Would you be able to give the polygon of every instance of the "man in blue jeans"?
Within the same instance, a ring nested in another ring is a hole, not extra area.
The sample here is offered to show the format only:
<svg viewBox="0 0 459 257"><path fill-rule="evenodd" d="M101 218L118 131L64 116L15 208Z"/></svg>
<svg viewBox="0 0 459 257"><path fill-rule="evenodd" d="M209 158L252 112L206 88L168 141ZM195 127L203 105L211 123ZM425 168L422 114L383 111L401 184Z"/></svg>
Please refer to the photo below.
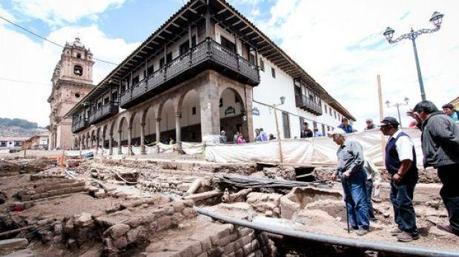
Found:
<svg viewBox="0 0 459 257"><path fill-rule="evenodd" d="M345 201L351 227L356 231L357 235L362 236L369 232L369 212L368 199L366 187L366 173L364 167L363 148L357 141L345 140L346 132L338 127L330 133L330 135L335 143L340 146L337 152L338 161L337 170L333 177L334 181L338 175L341 179L345 197Z"/></svg>
<svg viewBox="0 0 459 257"><path fill-rule="evenodd" d="M381 121L380 128L381 132L389 138L385 151L385 166L391 176L391 188L390 199L393 205L395 222L398 227L392 231L392 235L397 236L398 241L403 242L408 242L419 239L419 235L416 224L416 216L412 201L415 187L418 180L418 170L416 164L416 157L414 145L410 137L405 133L398 129L399 123L394 117L386 117Z"/></svg>

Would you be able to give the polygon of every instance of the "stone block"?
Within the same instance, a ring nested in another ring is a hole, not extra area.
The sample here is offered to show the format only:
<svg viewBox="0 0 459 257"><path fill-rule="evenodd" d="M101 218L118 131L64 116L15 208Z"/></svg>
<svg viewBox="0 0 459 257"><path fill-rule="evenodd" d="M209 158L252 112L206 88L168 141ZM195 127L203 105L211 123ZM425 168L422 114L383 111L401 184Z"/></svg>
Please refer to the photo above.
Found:
<svg viewBox="0 0 459 257"><path fill-rule="evenodd" d="M25 238L14 238L12 239L0 240L0 251L9 250L15 250L22 249L26 248L28 244L28 240Z"/></svg>
<svg viewBox="0 0 459 257"><path fill-rule="evenodd" d="M208 238L204 238L200 240L202 250L205 251L210 250L212 247L212 243L210 237L206 237Z"/></svg>
<svg viewBox="0 0 459 257"><path fill-rule="evenodd" d="M132 218L126 222L130 227L137 227L144 223L145 223L145 221L144 217L140 216L141 217L136 217Z"/></svg>
<svg viewBox="0 0 459 257"><path fill-rule="evenodd" d="M108 232L112 238L117 239L126 234L130 229L129 225L125 224L116 224L114 225L107 230L110 232Z"/></svg>
<svg viewBox="0 0 459 257"><path fill-rule="evenodd" d="M175 212L175 210L173 206L169 206L165 208L165 213L168 215L173 215Z"/></svg>
<svg viewBox="0 0 459 257"><path fill-rule="evenodd" d="M201 248L201 243L198 241L195 242L195 243L191 245L191 251L194 257L195 256L196 256L202 253L203 251L202 246Z"/></svg>
<svg viewBox="0 0 459 257"><path fill-rule="evenodd" d="M127 238L128 244L141 240L145 239L146 235L145 229L143 226L139 226L127 232Z"/></svg>
<svg viewBox="0 0 459 257"><path fill-rule="evenodd" d="M4 257L33 257L35 256L32 250L28 249L25 249L17 251L11 253L7 255L2 256Z"/></svg>
<svg viewBox="0 0 459 257"><path fill-rule="evenodd" d="M122 236L113 241L113 246L118 249L122 249L125 248L128 244L128 242L126 236Z"/></svg>
<svg viewBox="0 0 459 257"><path fill-rule="evenodd" d="M220 238L219 242L218 240L218 245L220 246L224 246L238 239L238 234L234 233L232 233L224 237Z"/></svg>
<svg viewBox="0 0 459 257"><path fill-rule="evenodd" d="M192 200L184 200L183 202L186 207L193 207L194 205L194 201Z"/></svg>
<svg viewBox="0 0 459 257"><path fill-rule="evenodd" d="M179 201L180 202L175 202L173 205L173 207L176 213L177 212L181 212L185 209L185 205L184 203Z"/></svg>
<svg viewBox="0 0 459 257"><path fill-rule="evenodd" d="M177 225L184 219L184 215L180 214L182 213L176 212L178 213L174 213L171 218L172 222L172 224Z"/></svg>
<svg viewBox="0 0 459 257"><path fill-rule="evenodd" d="M170 216L161 216L157 221L158 226L157 230L160 231L169 228L172 224L172 220Z"/></svg>

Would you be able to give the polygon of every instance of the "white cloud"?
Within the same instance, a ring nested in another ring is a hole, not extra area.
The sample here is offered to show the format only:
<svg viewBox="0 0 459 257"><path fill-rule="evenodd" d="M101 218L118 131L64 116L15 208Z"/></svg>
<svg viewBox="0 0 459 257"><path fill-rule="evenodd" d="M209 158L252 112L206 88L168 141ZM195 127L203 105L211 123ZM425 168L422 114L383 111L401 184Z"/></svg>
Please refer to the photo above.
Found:
<svg viewBox="0 0 459 257"><path fill-rule="evenodd" d="M24 14L28 16L40 19L52 25L63 25L67 23L73 23L84 17L88 16L94 19L96 15L103 12L111 7L116 8L122 5L126 0L80 0L76 1L50 0L30 0L26 1L20 0L13 0L16 9L21 11Z"/></svg>
<svg viewBox="0 0 459 257"><path fill-rule="evenodd" d="M281 47L323 86L357 117L359 121L356 125L360 130L366 117L379 119L376 85L376 74L382 74L384 100L402 101L405 96L411 98L410 107L420 100L420 96L411 42L407 41L392 45L385 42L382 33L388 24L396 30L396 36L403 32L408 32L411 25L416 25L415 29L433 27L428 21L434 10L445 13L444 23L441 30L431 35L421 35L417 41L427 97L439 106L459 95L459 77L455 65L459 57L459 26L459 1L451 0L436 1L418 0L403 1L393 0L384 1L348 0L337 1L327 0L320 1L310 0L277 0L270 11L272 18L268 21L257 22L261 29L281 43ZM396 115L396 110L392 108L385 111L389 115ZM405 106L401 112L407 111Z"/></svg>
<svg viewBox="0 0 459 257"><path fill-rule="evenodd" d="M42 126L49 124L49 116L50 108L47 100L51 91L51 84L50 80L55 66L60 58L61 49L46 42L33 40L21 33L9 29L9 27L0 25L0 56L2 56L0 63L0 88L2 92L2 101L0 101L0 117L21 118L37 122ZM73 41L77 33L85 45L90 48L96 58L102 59L118 63L124 59L139 43L128 43L122 39L115 39L107 37L96 25L86 27L64 27L50 34L48 39L64 44L65 41ZM93 71L95 83L99 82L115 66L101 63L96 61ZM36 83L28 83L8 81L1 78L5 78L23 81L28 81Z"/></svg>

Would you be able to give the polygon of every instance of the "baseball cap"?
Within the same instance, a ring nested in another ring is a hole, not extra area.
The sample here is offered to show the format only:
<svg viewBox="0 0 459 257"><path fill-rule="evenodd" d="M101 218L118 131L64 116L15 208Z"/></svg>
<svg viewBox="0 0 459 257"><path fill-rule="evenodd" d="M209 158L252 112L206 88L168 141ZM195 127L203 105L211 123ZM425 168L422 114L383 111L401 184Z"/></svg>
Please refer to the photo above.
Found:
<svg viewBox="0 0 459 257"><path fill-rule="evenodd" d="M399 123L394 117L386 117L380 122L379 126L392 125L394 127L398 127Z"/></svg>
<svg viewBox="0 0 459 257"><path fill-rule="evenodd" d="M333 130L328 132L328 134L330 137L334 135L340 135L345 136L346 134L346 133L343 129L339 128L337 128Z"/></svg>

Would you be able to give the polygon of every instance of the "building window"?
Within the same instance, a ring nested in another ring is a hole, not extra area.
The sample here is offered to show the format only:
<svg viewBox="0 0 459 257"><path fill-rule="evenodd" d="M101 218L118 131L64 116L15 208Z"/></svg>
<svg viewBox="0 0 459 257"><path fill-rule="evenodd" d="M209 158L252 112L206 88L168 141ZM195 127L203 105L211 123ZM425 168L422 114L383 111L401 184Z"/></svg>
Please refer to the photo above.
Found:
<svg viewBox="0 0 459 257"><path fill-rule="evenodd" d="M325 103L323 107L325 108L323 108L326 114L329 113L327 111L328 109L326 105L325 106Z"/></svg>
<svg viewBox="0 0 459 257"><path fill-rule="evenodd" d="M264 72L265 68L264 62L262 58L259 58L259 64L260 70Z"/></svg>
<svg viewBox="0 0 459 257"><path fill-rule="evenodd" d="M109 97L105 97L107 98L104 98L104 105L108 104L109 102Z"/></svg>
<svg viewBox="0 0 459 257"><path fill-rule="evenodd" d="M74 74L78 76L82 76L83 74L83 70L82 66L78 65L75 65L74 68Z"/></svg>
<svg viewBox="0 0 459 257"><path fill-rule="evenodd" d="M171 52L167 54L166 57L166 62L168 65L171 61L172 63L172 52Z"/></svg>
<svg viewBox="0 0 459 257"><path fill-rule="evenodd" d="M223 100L224 99L220 98L219 103L219 107L222 107L223 105Z"/></svg>
<svg viewBox="0 0 459 257"><path fill-rule="evenodd" d="M234 43L222 36L220 37L221 39L221 45L227 49L234 53L236 53L236 45Z"/></svg>
<svg viewBox="0 0 459 257"><path fill-rule="evenodd" d="M187 41L181 44L179 48L180 54L180 56L183 55L188 52L190 48L189 47L189 42L187 39Z"/></svg>
<svg viewBox="0 0 459 257"><path fill-rule="evenodd" d="M272 66L271 70L272 76L274 78L276 78L276 72L274 68Z"/></svg>
<svg viewBox="0 0 459 257"><path fill-rule="evenodd" d="M196 115L196 107L192 107L192 115Z"/></svg>
<svg viewBox="0 0 459 257"><path fill-rule="evenodd" d="M112 93L112 99L113 101L117 101L118 97L118 95L117 91L116 91Z"/></svg>
<svg viewBox="0 0 459 257"><path fill-rule="evenodd" d="M332 110L330 106L329 108L329 112L330 116L333 116Z"/></svg>
<svg viewBox="0 0 459 257"><path fill-rule="evenodd" d="M148 76L152 74L154 71L153 65L152 65L148 67L147 70L147 74Z"/></svg>
<svg viewBox="0 0 459 257"><path fill-rule="evenodd" d="M76 57L79 59L81 59L81 53L77 53Z"/></svg>
<svg viewBox="0 0 459 257"><path fill-rule="evenodd" d="M137 85L139 82L139 76L138 75L136 76L132 79L132 85Z"/></svg>
<svg viewBox="0 0 459 257"><path fill-rule="evenodd" d="M163 58L161 58L159 62L160 69L162 69L164 67L165 59Z"/></svg>

